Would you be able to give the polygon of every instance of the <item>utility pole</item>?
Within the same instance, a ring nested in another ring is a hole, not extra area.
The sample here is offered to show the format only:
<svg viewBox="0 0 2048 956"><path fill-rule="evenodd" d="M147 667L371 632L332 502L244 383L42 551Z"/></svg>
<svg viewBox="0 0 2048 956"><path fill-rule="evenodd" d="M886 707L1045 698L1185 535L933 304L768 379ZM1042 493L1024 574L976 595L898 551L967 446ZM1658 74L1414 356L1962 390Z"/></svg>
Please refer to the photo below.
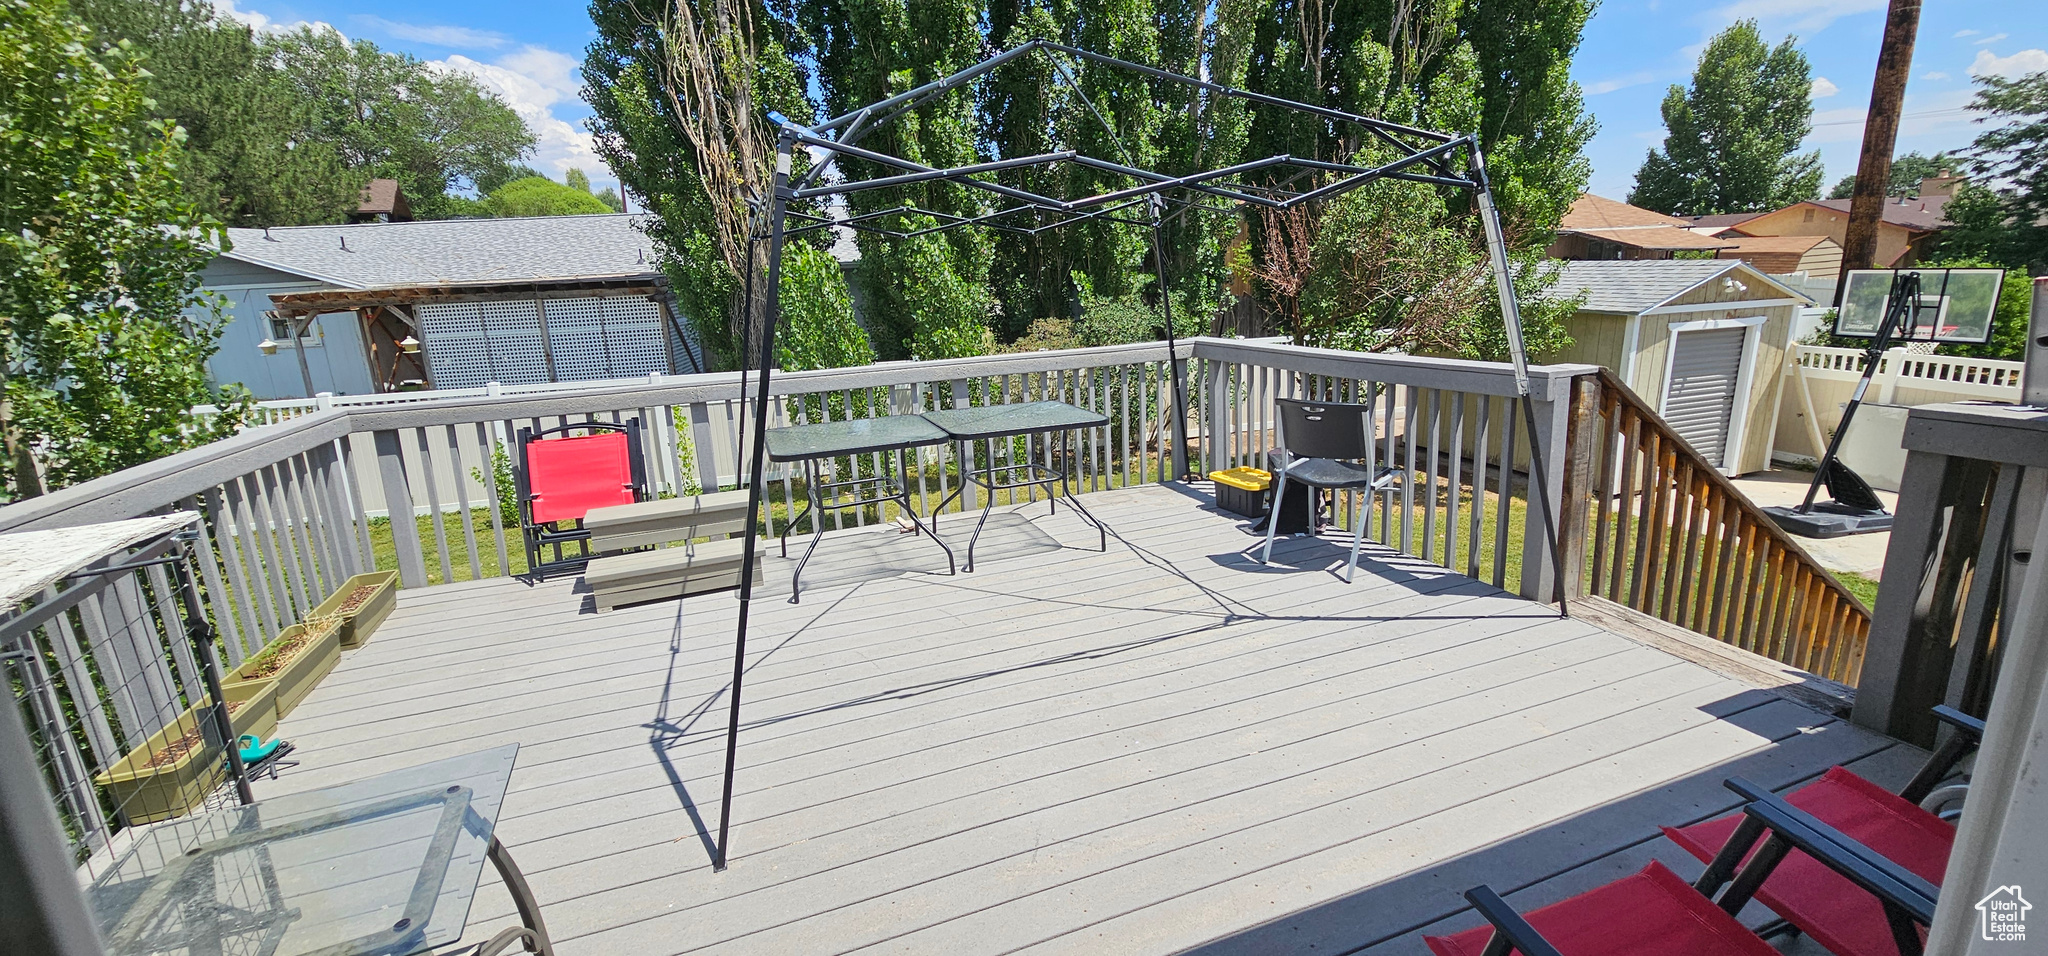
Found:
<svg viewBox="0 0 2048 956"><path fill-rule="evenodd" d="M1843 260L1836 293L1838 303L1850 270L1874 268L1878 227L1887 193L1903 98L1916 39L1921 0L1890 0L1874 81L1843 248Z"/></svg>

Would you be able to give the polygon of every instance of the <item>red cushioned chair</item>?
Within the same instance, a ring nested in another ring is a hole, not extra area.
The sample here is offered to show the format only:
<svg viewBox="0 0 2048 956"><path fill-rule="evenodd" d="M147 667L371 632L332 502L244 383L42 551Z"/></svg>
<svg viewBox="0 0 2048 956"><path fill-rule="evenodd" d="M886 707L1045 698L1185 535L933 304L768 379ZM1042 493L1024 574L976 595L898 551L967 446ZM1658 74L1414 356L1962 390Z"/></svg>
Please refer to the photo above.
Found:
<svg viewBox="0 0 2048 956"><path fill-rule="evenodd" d="M558 571L580 571L592 556L588 549L589 532L582 527L582 520L591 509L647 500L647 484L637 417L621 425L591 422L564 425L537 431L526 428L518 430L519 459L515 479L530 574L540 578ZM575 544L573 553L565 551L565 546Z"/></svg>
<svg viewBox="0 0 2048 956"><path fill-rule="evenodd" d="M1942 879L1956 832L1953 825L1919 806L1981 740L1983 723L1948 707L1936 707L1936 716L1956 729L1900 793L1895 795L1842 767L1834 767L1816 781L1789 794L1788 802L1938 887ZM1848 881L1803 854L1793 853L1760 888L1755 897L1797 929L1839 956L1900 956L1900 948L1887 928L1880 903L1868 894L1856 893ZM1665 835L1702 861L1711 860L1726 847L1743 817L1738 814L1681 828L1663 827Z"/></svg>
<svg viewBox="0 0 2048 956"><path fill-rule="evenodd" d="M1791 852L1798 852L1843 877L1848 892L1871 898L1881 912L1877 919L1902 928L1917 945L1916 928L1931 923L1935 902L1933 889L1921 880L1773 794L1737 778L1726 784L1749 801L1739 816L1739 833L1692 886L1655 861L1640 872L1522 916L1487 886L1476 887L1464 895L1489 923L1452 936L1425 937L1426 945L1439 956L1621 956L1778 956L1778 952L1734 918ZM1754 854L1746 851L1764 837Z"/></svg>

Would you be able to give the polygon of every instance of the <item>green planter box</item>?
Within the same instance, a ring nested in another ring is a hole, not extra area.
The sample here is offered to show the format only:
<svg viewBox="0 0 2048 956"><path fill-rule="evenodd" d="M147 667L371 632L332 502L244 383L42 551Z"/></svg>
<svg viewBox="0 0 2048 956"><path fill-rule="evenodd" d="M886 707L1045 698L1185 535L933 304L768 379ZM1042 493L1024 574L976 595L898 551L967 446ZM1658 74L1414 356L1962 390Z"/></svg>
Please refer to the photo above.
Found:
<svg viewBox="0 0 2048 956"><path fill-rule="evenodd" d="M310 619L307 623L295 624L284 629L273 643L287 641L304 633L312 633L312 637L283 667L264 677L250 676L263 654L253 656L227 675L223 683L223 692L229 700L250 699L265 687L274 687L276 716L280 719L286 716L339 661L339 622Z"/></svg>
<svg viewBox="0 0 2048 956"><path fill-rule="evenodd" d="M131 824L143 824L182 815L199 806L225 779L225 765L219 745L210 740L211 733L203 729L201 721L208 718L195 706L128 754L123 760L95 777L95 781L107 790L109 798ZM264 686L238 702L231 694L230 722L236 734L253 734L266 739L274 735L278 721L273 687ZM179 755L150 764L162 750L197 733L202 743Z"/></svg>
<svg viewBox="0 0 2048 956"><path fill-rule="evenodd" d="M335 618L341 620L340 643L341 648L353 649L367 642L374 631L395 607L397 584L397 571L385 571L355 575L346 580L335 593L314 609L309 618ZM354 593L361 587L375 588L354 610L342 610Z"/></svg>

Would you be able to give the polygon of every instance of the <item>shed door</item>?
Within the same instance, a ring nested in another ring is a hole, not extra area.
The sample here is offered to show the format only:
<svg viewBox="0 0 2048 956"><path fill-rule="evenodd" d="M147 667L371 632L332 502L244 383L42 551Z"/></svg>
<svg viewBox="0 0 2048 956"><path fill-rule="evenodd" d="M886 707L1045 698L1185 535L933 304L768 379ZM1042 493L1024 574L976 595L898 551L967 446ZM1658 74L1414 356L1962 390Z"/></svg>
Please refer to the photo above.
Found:
<svg viewBox="0 0 2048 956"><path fill-rule="evenodd" d="M1680 436L1717 467L1725 467L1728 432L1735 401L1746 328L1729 328L1678 332L1673 337L1670 381L1663 405L1663 415Z"/></svg>

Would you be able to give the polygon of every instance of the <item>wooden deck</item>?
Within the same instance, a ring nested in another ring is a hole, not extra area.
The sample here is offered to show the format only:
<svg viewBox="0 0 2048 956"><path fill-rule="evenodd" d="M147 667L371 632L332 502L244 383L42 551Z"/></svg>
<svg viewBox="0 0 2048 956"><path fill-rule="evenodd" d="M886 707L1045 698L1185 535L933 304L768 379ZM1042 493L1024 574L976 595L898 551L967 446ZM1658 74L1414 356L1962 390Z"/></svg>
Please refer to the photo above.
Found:
<svg viewBox="0 0 2048 956"><path fill-rule="evenodd" d="M711 871L736 600L724 593L597 614L577 582L483 582L409 591L372 643L351 653L282 726L303 763L258 795L312 787L510 741L523 746L498 831L526 872L563 955L695 953L1424 953L1417 935L1474 924L1458 893L1486 881L1530 908L1662 858L1688 876L1698 870L1657 835L1656 825L1690 823L1733 806L1720 781L1733 773L1782 789L1845 762L1888 784L1907 776L1920 753L1671 655L1423 563L1376 551L1349 587L1322 569L1343 556L1336 542L1286 541L1268 569L1238 555L1254 541L1197 493L1153 487L1088 496L1087 502L1116 532L1107 554L1067 507L1049 517L1044 504L992 519L975 574L949 577L929 540L880 530L827 538L807 577L803 603L786 604L788 560L769 560L770 596L755 603L729 871ZM493 884L478 893L470 938L510 920L510 900ZM962 543L970 522L948 518L943 531Z"/></svg>

